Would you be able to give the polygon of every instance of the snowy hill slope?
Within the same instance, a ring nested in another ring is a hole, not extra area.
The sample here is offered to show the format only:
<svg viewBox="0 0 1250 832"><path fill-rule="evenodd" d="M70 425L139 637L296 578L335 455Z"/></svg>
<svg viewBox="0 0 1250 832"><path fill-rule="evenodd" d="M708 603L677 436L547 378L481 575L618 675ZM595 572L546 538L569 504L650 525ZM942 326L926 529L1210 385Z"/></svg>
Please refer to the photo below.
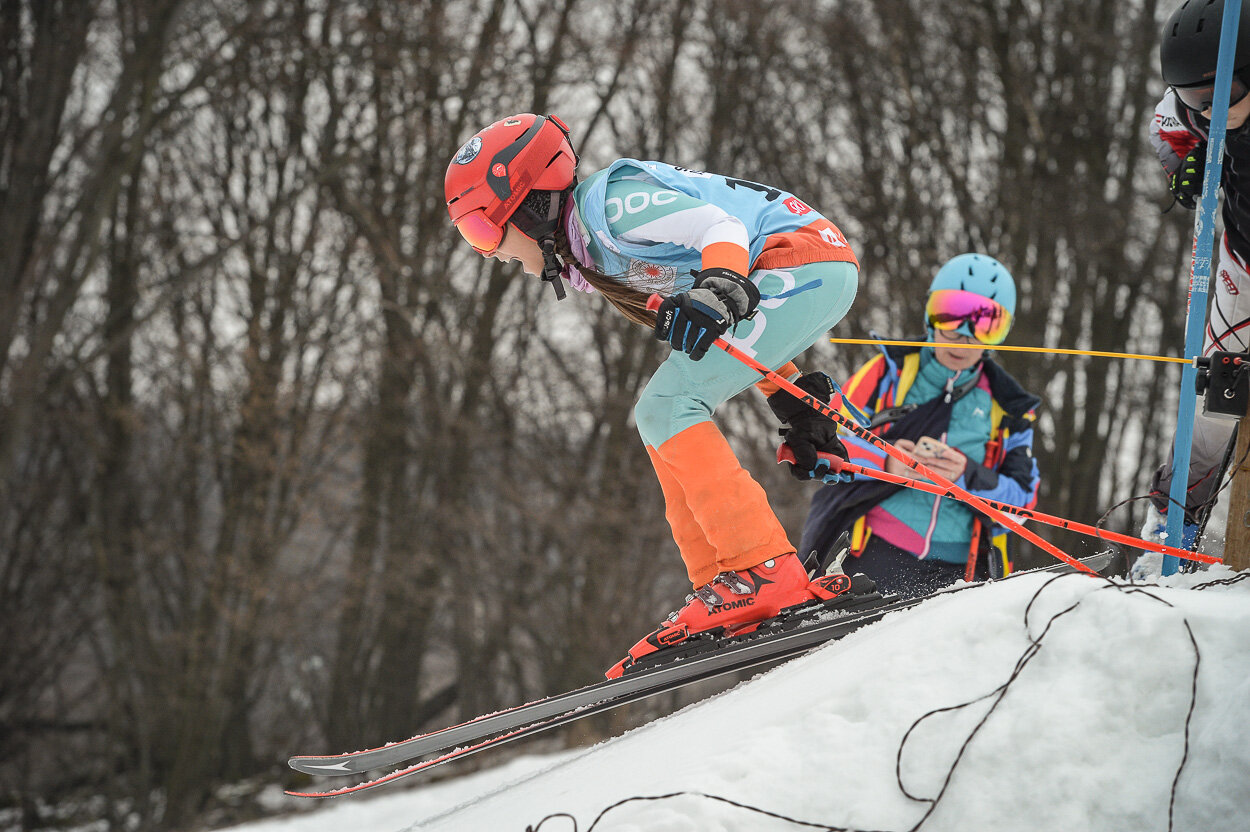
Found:
<svg viewBox="0 0 1250 832"><path fill-rule="evenodd" d="M556 812L574 815L581 832L606 808L626 798L683 792L717 796L821 827L903 832L923 823L924 830L1086 830L1090 832L1250 829L1250 580L1209 585L1232 574L1221 568L1200 575L1172 577L1162 586L1128 587L1082 576L1024 576L938 599L895 615L712 699L574 756L489 794L457 793L465 804L429 817L429 801L413 813L411 829L434 831L524 830ZM667 832L812 828L705 797L686 794L662 800L628 802L607 812L595 830ZM551 818L539 832L567 832L573 828L567 818ZM936 804L906 797L895 778L900 745L911 730L898 762L903 787L916 798L942 797ZM376 829L363 815L350 828ZM920 721L927 712L972 703Z"/></svg>

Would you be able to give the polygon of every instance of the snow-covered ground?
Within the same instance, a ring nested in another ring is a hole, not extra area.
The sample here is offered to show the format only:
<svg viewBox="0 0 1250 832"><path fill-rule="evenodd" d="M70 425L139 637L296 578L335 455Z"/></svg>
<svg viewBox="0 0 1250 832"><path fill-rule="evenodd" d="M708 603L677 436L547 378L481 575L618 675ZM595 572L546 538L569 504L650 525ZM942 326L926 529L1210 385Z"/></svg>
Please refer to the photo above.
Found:
<svg viewBox="0 0 1250 832"><path fill-rule="evenodd" d="M1211 585L1234 574L1220 567L1135 588L1083 576L1026 575L940 598L898 614L704 702L594 748L548 757L523 758L497 769L426 787L384 792L372 799L343 798L294 817L237 827L235 832L323 832L346 830L457 832L586 832L606 809L594 829L603 832L785 831L848 828L889 832L955 830L1106 832L1157 830L1243 831L1250 828L1250 579Z"/></svg>

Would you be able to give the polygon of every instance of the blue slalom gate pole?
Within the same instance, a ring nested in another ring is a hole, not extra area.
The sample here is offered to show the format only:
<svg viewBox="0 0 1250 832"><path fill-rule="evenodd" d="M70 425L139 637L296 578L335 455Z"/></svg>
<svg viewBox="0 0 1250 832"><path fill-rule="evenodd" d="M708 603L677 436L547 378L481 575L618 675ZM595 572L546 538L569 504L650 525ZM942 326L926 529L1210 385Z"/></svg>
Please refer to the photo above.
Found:
<svg viewBox="0 0 1250 832"><path fill-rule="evenodd" d="M1211 276L1220 183L1232 76L1235 59L1241 0L1226 0L1223 11L1207 153L1201 198L1196 212L1186 329L1185 355L1191 362L1183 366L1173 458L1173 469L1169 493L1170 501L1167 517L1167 541L1172 545L1181 545L1188 483L1196 402L1195 382L1196 370L1191 360L1202 355L1209 286ZM1164 556L1162 575L1175 574L1180 560L1173 556Z"/></svg>

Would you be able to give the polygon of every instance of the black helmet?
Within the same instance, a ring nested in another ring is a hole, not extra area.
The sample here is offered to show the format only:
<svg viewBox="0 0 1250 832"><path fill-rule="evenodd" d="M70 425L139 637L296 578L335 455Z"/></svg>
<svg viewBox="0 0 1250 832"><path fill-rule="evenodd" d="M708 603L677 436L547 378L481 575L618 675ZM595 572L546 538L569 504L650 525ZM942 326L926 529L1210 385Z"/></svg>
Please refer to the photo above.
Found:
<svg viewBox="0 0 1250 832"><path fill-rule="evenodd" d="M1186 0L1168 19L1163 29L1160 51L1160 60L1163 79L1168 85L1179 88L1212 85L1216 71L1224 0ZM1239 76L1250 64L1250 9L1243 8L1239 21L1234 73Z"/></svg>

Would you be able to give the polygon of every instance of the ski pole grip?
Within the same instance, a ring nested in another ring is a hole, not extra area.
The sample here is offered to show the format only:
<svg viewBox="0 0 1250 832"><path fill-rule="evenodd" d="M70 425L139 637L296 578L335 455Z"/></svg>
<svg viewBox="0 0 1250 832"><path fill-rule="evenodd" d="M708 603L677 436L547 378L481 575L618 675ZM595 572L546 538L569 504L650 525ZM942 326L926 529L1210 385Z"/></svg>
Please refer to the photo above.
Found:
<svg viewBox="0 0 1250 832"><path fill-rule="evenodd" d="M663 301L663 297L657 293L652 293L649 297L646 304L646 309L649 311L658 311L659 308Z"/></svg>
<svg viewBox="0 0 1250 832"><path fill-rule="evenodd" d="M847 461L843 458L831 453L823 452L817 452L818 461L824 461L833 473L842 473L845 469Z"/></svg>
<svg viewBox="0 0 1250 832"><path fill-rule="evenodd" d="M843 472L847 463L845 459L834 454L826 452L817 452L818 461L826 463L831 473L838 474ZM777 460L778 464L786 462L793 464L798 463L792 449L788 445L783 443L778 447Z"/></svg>

